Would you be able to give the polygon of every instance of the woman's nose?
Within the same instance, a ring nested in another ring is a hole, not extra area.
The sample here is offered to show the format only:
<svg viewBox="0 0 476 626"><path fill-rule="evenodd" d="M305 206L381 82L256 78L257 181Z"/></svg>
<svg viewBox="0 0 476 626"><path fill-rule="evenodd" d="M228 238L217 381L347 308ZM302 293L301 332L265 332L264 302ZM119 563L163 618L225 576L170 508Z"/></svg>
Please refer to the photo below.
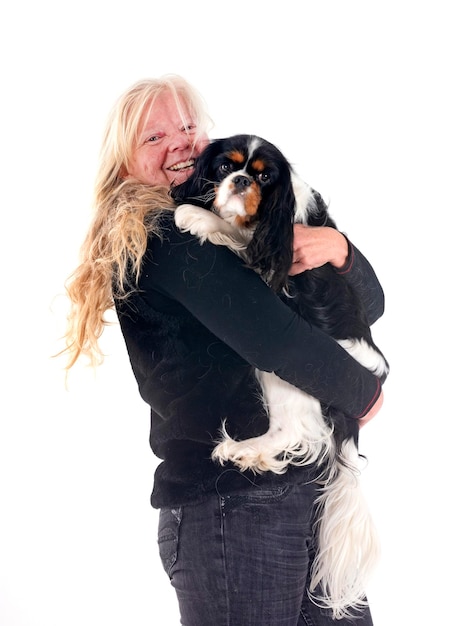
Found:
<svg viewBox="0 0 476 626"><path fill-rule="evenodd" d="M182 132L179 132L171 136L168 147L168 151L173 151L189 147L191 143L190 137L186 133Z"/></svg>

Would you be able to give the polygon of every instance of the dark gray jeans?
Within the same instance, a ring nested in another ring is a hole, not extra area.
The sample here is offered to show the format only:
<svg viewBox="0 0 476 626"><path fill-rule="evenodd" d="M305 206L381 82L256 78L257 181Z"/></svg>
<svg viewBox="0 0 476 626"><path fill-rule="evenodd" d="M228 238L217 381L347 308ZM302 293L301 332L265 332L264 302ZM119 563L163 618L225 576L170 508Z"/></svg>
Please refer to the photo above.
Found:
<svg viewBox="0 0 476 626"><path fill-rule="evenodd" d="M282 486L271 490L253 487L228 496L213 495L199 504L160 510L159 545L161 559L178 597L182 626L351 626L372 626L370 610L364 610L356 620L332 620L328 613L311 602L307 594L309 570L314 554L312 535L314 485Z"/></svg>

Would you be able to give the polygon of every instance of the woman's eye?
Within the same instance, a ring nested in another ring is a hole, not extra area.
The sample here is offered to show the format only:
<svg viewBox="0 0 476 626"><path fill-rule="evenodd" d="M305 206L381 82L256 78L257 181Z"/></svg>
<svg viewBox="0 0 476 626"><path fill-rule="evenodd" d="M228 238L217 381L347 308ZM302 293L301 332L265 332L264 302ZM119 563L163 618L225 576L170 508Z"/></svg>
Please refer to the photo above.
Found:
<svg viewBox="0 0 476 626"><path fill-rule="evenodd" d="M161 137L160 135L154 135L150 137L146 140L146 143L153 143L158 141L162 138Z"/></svg>

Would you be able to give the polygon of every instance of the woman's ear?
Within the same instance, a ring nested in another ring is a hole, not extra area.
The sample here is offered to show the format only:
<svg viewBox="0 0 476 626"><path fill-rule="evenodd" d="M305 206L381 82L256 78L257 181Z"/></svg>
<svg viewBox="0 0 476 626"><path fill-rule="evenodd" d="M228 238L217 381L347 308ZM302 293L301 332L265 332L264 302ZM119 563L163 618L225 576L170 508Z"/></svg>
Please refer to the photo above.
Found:
<svg viewBox="0 0 476 626"><path fill-rule="evenodd" d="M125 180L131 178L131 176L128 172L125 164L124 163L120 166L118 176L121 180Z"/></svg>

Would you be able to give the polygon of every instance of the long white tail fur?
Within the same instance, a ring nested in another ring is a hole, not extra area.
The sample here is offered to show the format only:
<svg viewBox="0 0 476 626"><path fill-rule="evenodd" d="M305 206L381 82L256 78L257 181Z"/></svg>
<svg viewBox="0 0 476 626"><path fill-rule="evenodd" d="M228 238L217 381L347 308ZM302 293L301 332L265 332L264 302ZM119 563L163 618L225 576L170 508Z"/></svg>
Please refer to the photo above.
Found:
<svg viewBox="0 0 476 626"><path fill-rule="evenodd" d="M316 555L311 571L310 597L318 605L331 610L335 619L356 616L359 610L366 605L365 589L370 575L379 559L380 551L380 544L374 524L361 488L359 477L359 454L353 441L349 440L344 445L342 453L333 466L333 473L319 490L316 502L317 513L315 527L317 548Z"/></svg>

